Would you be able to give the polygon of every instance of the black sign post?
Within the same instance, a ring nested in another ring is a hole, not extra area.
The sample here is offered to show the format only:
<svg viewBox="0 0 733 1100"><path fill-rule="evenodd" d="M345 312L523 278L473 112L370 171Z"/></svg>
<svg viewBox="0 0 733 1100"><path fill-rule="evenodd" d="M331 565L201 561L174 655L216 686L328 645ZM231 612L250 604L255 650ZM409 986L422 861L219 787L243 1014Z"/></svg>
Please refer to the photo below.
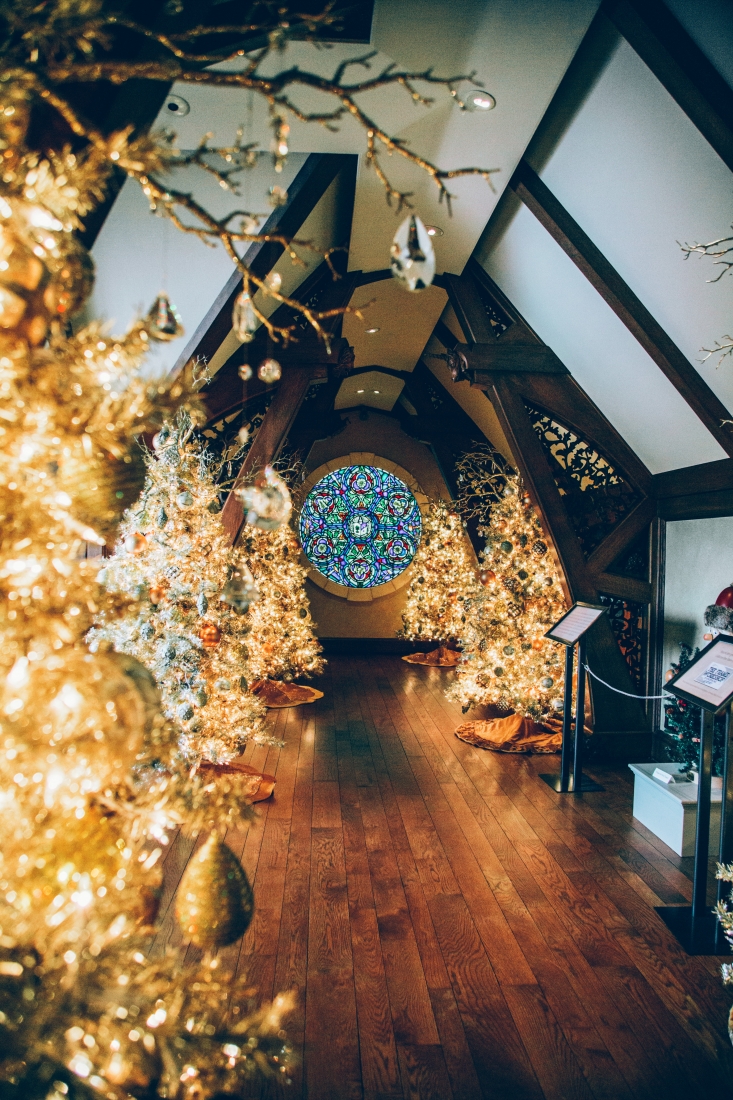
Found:
<svg viewBox="0 0 733 1100"><path fill-rule="evenodd" d="M550 639L566 646L563 713L563 724L560 774L541 774L540 778L558 793L581 793L605 789L582 772L583 762L583 735L585 711L586 674L586 633L606 610L604 606L578 602L544 635ZM574 649L578 644L578 667L575 724L575 737L572 728L572 693ZM573 761L573 772L570 776L571 754Z"/></svg>
<svg viewBox="0 0 733 1100"><path fill-rule="evenodd" d="M709 841L711 806L713 728L716 715L726 712L726 734L721 812L719 857L720 863L730 863L733 859L733 748L730 744L731 728L730 712L733 701L733 636L719 635L687 666L675 675L666 686L666 691L701 708L696 830L693 881L692 906L658 907L656 912L690 955L730 955L730 948L707 900ZM718 887L718 900L725 901L725 885L721 882Z"/></svg>

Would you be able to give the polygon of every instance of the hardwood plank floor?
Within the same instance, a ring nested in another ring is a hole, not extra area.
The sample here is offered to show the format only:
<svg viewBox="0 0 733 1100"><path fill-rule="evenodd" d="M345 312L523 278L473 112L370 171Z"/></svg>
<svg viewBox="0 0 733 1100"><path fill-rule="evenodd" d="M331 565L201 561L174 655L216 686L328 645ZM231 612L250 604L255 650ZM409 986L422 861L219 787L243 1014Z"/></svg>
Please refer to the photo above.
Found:
<svg viewBox="0 0 733 1100"><path fill-rule="evenodd" d="M442 694L449 672L375 658L332 658L319 684L326 697L311 706L270 713L285 748L249 750L247 760L278 777L273 798L259 805L259 821L227 839L254 883L257 915L242 942L223 953L225 965L247 975L264 1000L280 989L296 989L299 1008L287 1028L299 1060L290 1088L270 1084L254 1089L253 1096L316 1100L593 1100L694 1100L731 1094L733 1053L725 1030L730 999L719 978L719 959L687 957L653 911L654 905L685 904L691 898L690 861L680 859L631 816L631 774L625 766L588 766L607 791L578 798L556 796L538 777L556 758L486 754L456 739L453 731L463 716ZM181 939L172 916L173 896L194 846L178 836L167 853L161 927L152 950Z"/></svg>

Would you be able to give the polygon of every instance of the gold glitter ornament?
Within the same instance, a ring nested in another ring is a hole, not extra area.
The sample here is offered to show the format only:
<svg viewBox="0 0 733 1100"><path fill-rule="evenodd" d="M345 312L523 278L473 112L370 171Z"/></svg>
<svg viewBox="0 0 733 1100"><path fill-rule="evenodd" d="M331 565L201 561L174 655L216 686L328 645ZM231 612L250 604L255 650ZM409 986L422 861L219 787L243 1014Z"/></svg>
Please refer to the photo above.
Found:
<svg viewBox="0 0 733 1100"><path fill-rule="evenodd" d="M137 555L142 553L147 549L148 543L144 535L139 532L135 532L127 536L124 541L124 548L128 553Z"/></svg>
<svg viewBox="0 0 733 1100"><path fill-rule="evenodd" d="M254 912L254 898L252 889L243 868L229 848L213 832L202 847L191 859L180 883L175 908L176 918L183 933L198 947L212 949L229 945L239 939L249 926Z"/></svg>
<svg viewBox="0 0 733 1100"><path fill-rule="evenodd" d="M66 319L78 311L90 292L93 282L93 264L88 252L53 214L44 207L10 198L0 197L0 329L15 333L34 347L43 342L53 321Z"/></svg>
<svg viewBox="0 0 733 1100"><path fill-rule="evenodd" d="M88 435L84 435L71 445L64 448L67 453L60 458L57 480L57 487L71 498L70 511L76 520L94 529L106 540L112 539L125 511L137 500L143 487L145 478L145 463L142 448L132 447L128 453L118 457L98 447Z"/></svg>
<svg viewBox="0 0 733 1100"><path fill-rule="evenodd" d="M83 808L90 796L103 787L125 782L152 729L161 722L159 697L151 674L140 662L126 654L69 649L38 662L19 657L4 682L0 699L5 739L21 742L28 738L27 730L35 731L12 762L12 768L32 785L24 798L35 797L48 808L58 805Z"/></svg>

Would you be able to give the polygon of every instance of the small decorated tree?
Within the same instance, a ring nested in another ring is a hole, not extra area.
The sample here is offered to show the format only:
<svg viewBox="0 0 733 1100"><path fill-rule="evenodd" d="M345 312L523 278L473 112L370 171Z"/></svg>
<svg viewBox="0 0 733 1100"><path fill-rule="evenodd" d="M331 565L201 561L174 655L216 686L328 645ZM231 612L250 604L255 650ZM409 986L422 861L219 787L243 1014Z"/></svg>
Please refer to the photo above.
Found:
<svg viewBox="0 0 733 1100"><path fill-rule="evenodd" d="M537 719L563 707L562 659L557 646L544 638L544 634L565 610L565 600L551 554L538 519L516 475L510 475L500 500L492 508L487 527L481 529L486 535L486 547L480 556L479 593L464 603L467 618L459 639L464 654L448 696L461 702L464 710L487 703Z"/></svg>
<svg viewBox="0 0 733 1100"><path fill-rule="evenodd" d="M286 519L276 530L264 530L254 525L246 526L241 545L243 560L250 571L259 592L259 599L251 606L248 617L251 628L247 640L249 674L253 681L284 681L288 683L298 678L309 678L323 671L321 648L316 637L305 587L306 573L300 561L300 546L290 524Z"/></svg>
<svg viewBox="0 0 733 1100"><path fill-rule="evenodd" d="M440 650L421 659L417 654L408 659L415 663L455 665L458 656L446 647L464 632L466 620L465 602L477 597L479 587L475 561L460 518L443 500L432 501L423 519L422 537L413 564L413 574L408 588L401 637L416 641L438 641Z"/></svg>
<svg viewBox="0 0 733 1100"><path fill-rule="evenodd" d="M136 656L152 670L162 694L166 716L181 728L181 748L190 759L224 763L240 754L247 740L270 741L264 727L264 707L248 689L252 674L248 659L251 618L247 609L258 594L240 554L231 548L219 516L218 462L194 435L190 418L181 413L174 424L164 425L147 460L147 479L140 500L125 516L116 550L102 574L107 588L136 597L140 602L129 616L107 619L90 634L92 647L106 639L116 649Z"/></svg>

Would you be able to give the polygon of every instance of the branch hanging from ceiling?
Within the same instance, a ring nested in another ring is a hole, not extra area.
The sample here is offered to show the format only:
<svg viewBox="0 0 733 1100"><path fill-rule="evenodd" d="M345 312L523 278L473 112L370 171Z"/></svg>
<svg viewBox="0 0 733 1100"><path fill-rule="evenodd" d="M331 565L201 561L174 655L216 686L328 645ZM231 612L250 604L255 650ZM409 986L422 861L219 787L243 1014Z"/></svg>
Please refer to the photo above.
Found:
<svg viewBox="0 0 733 1100"><path fill-rule="evenodd" d="M294 239L285 233L260 230L257 213L237 207L218 218L191 195L169 186L175 169L194 166L214 176L223 188L237 196L242 173L255 164L260 151L256 142L245 142L243 127L229 146L213 146L205 134L196 149L187 153L176 150L173 135L134 134L134 122L108 134L75 105L73 90L84 83L122 85L135 82L169 86L172 82L250 91L267 102L275 172L281 171L289 151L290 118L334 130L348 118L364 130L366 165L375 171L389 203L409 207L412 193L395 187L382 166L381 153L402 157L433 180L441 200L450 206L449 180L479 175L491 185L492 168L468 167L442 170L382 127L363 108L360 97L370 91L392 87L404 90L413 104L428 108L434 101L427 91L433 87L443 89L463 108L458 89L463 80L478 82L474 73L440 77L431 68L410 72L390 63L371 73L376 50L339 62L330 78L294 65L266 76L262 67L294 37L316 44L323 28L331 28L340 18L329 2L319 15L296 15L284 6L269 21L216 27L204 25L168 33L107 10L101 0L81 6L55 0L30 9L24 0L11 0L4 8L4 34L0 47L5 86L0 99L5 130L11 117L12 138L1 144L11 157L2 178L11 193L23 194L31 158L38 155L21 147L33 107L42 105L63 120L76 147L48 155L54 175L79 190L77 230L84 216L102 201L115 173L121 171L141 185L153 211L170 219L179 230L210 244L221 243L241 277L252 313L273 338L286 343L296 335L296 325L276 326L252 300L257 291L298 313L322 339L327 339L324 323L331 315L288 297L259 277L239 254L243 244L277 244L298 264L301 250L321 251L310 241ZM164 56L113 56L112 43L121 31L162 51ZM307 111L297 100L297 89L314 91L334 105L325 110ZM265 44L247 53L240 43L259 34ZM283 188L271 188L274 204L286 200ZM350 79L354 69L370 73L362 79ZM333 249L320 252L330 264ZM238 66L222 70L223 61ZM345 305L340 312L359 312Z"/></svg>

